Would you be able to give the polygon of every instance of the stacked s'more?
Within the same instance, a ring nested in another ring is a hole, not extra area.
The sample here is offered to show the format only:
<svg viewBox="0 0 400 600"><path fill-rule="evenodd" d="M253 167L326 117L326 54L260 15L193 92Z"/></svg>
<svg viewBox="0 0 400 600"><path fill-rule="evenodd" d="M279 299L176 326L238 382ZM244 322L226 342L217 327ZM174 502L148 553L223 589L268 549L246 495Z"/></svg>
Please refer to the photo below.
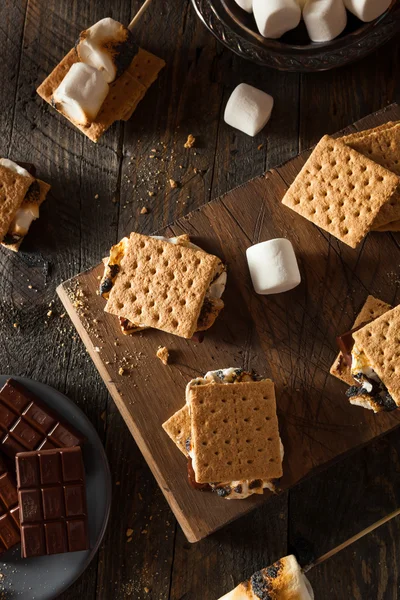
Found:
<svg viewBox="0 0 400 600"><path fill-rule="evenodd" d="M226 267L218 257L204 251L198 246L192 243L188 235L182 235L174 238L154 237L133 233L111 248L109 256L104 260L104 274L100 284L100 293L107 301L104 311L118 316L123 334L130 334L150 328L158 329L185 338L192 338L195 333L205 331L211 327L225 304L221 298L227 281Z"/></svg>
<svg viewBox="0 0 400 600"><path fill-rule="evenodd" d="M240 584L233 590L219 599L221 600L314 600L314 593L311 584L303 572L294 555L290 555L282 558L271 565L253 574L250 579Z"/></svg>
<svg viewBox="0 0 400 600"><path fill-rule="evenodd" d="M203 377L197 378L189 382L186 388L186 404L163 424L163 428L188 460L189 483L196 489L216 492L219 496L228 499L243 499L255 494L263 494L265 487L276 492L275 483L282 476L283 446L279 434L274 385L270 379L257 380L254 375L241 369L229 368L209 372Z"/></svg>
<svg viewBox="0 0 400 600"><path fill-rule="evenodd" d="M18 163L5 158L0 158L0 241L2 245L11 250L18 251L23 240L27 234L33 221L39 217L40 206L45 199L50 189L50 185L41 180L36 178L36 170L33 164L27 163Z"/></svg>
<svg viewBox="0 0 400 600"><path fill-rule="evenodd" d="M369 296L356 319L352 330L340 335L337 339L340 351L330 370L331 374L348 384L347 396L351 403L377 412L394 410L400 407L400 373L399 362L400 352L399 348L400 338L400 305L394 308L379 299Z"/></svg>
<svg viewBox="0 0 400 600"><path fill-rule="evenodd" d="M36 92L47 102L62 114L92 141L97 142L103 133L116 121L130 119L137 106L157 77L165 62L154 55L138 47L130 30L122 24L111 18L104 18L81 33L75 45L39 87Z"/></svg>
<svg viewBox="0 0 400 600"><path fill-rule="evenodd" d="M326 135L319 142L283 198L282 203L351 247L356 248L370 231L400 231L400 122L389 122L381 126L335 139Z"/></svg>

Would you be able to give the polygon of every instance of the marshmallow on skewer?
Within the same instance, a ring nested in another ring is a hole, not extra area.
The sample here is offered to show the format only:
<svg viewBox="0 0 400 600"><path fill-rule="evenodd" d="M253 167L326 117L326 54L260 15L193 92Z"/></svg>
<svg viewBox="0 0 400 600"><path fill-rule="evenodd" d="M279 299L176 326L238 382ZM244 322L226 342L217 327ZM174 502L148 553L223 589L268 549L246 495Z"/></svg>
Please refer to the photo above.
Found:
<svg viewBox="0 0 400 600"><path fill-rule="evenodd" d="M365 22L369 22L375 19L385 12L389 7L392 0L344 0L344 4L348 10L361 20Z"/></svg>
<svg viewBox="0 0 400 600"><path fill-rule="evenodd" d="M289 240L283 238L279 238L256 244L247 249L246 254L252 282L256 293L265 295L285 292L290 290L300 284L301 278L293 246Z"/></svg>
<svg viewBox="0 0 400 600"><path fill-rule="evenodd" d="M253 0L253 11L257 26L260 33L263 37L275 39L280 38L286 32L297 27L301 18L301 10L296 0Z"/></svg>
<svg viewBox="0 0 400 600"><path fill-rule="evenodd" d="M238 5L244 10L249 13L252 13L252 4L253 0L235 0Z"/></svg>
<svg viewBox="0 0 400 600"><path fill-rule="evenodd" d="M52 98L52 103L56 109L64 114L75 123L86 126L94 121L109 91L109 86L100 71L93 67L84 63L79 62L73 64L64 78L54 92Z"/></svg>
<svg viewBox="0 0 400 600"><path fill-rule="evenodd" d="M314 42L324 42L332 40L342 33L347 23L347 13L342 0L307 0L302 13L309 37Z"/></svg>
<svg viewBox="0 0 400 600"><path fill-rule="evenodd" d="M242 83L237 86L233 91L227 103L224 114L224 119L227 124L236 128L250 136L254 136L262 130L269 120L272 110L274 101L272 97L266 93L248 84Z"/></svg>
<svg viewBox="0 0 400 600"><path fill-rule="evenodd" d="M107 82L111 83L125 71L132 61L134 56L138 51L138 47L134 41L132 33L125 26L111 18L104 18L92 26L81 33L76 45L76 50L80 61L94 67L102 72Z"/></svg>
<svg viewBox="0 0 400 600"><path fill-rule="evenodd" d="M277 600L314 600L314 593L309 581L302 571L294 555L290 555L282 558L269 567L262 570L256 573L247 581L242 583L233 590L218 600L258 600L265 597Z"/></svg>

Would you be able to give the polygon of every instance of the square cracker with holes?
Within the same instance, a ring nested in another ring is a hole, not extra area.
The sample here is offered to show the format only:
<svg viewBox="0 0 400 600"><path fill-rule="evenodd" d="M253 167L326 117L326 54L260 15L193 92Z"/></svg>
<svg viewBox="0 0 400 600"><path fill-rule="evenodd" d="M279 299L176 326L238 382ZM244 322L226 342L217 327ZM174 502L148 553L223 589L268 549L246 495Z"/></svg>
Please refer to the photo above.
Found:
<svg viewBox="0 0 400 600"><path fill-rule="evenodd" d="M27 176L21 175L0 164L0 241L5 237L9 229L11 223L15 215L22 204L29 188L35 179L32 175Z"/></svg>
<svg viewBox="0 0 400 600"><path fill-rule="evenodd" d="M389 129L399 123L396 121L389 121L381 125L369 129L358 131L338 138L343 142L349 145L356 141L361 139L366 136L371 135L369 134L380 132Z"/></svg>
<svg viewBox="0 0 400 600"><path fill-rule="evenodd" d="M357 246L370 230L382 207L391 201L394 194L399 189L399 177L346 145L339 139L334 139L326 135L320 141L286 193L282 202L296 212L353 248Z"/></svg>
<svg viewBox="0 0 400 600"><path fill-rule="evenodd" d="M393 307L371 295L367 297L367 298L351 329L354 329L364 324L371 322L390 310ZM341 352L339 353L330 369L330 374L336 377L346 383L350 386L354 385L355 382L351 374L351 370L349 366L343 362L343 356Z"/></svg>
<svg viewBox="0 0 400 600"><path fill-rule="evenodd" d="M164 60L140 48L129 66L110 86L109 92L94 122L87 127L68 119L88 137L96 143L103 133L116 121L129 119L153 82L157 79L159 73L165 65ZM75 49L71 49L67 54L37 89L37 94L52 106L52 95L74 63L79 61Z"/></svg>
<svg viewBox="0 0 400 600"><path fill-rule="evenodd" d="M191 338L197 329L197 324L207 291L221 261L218 257L205 252L132 232L125 247L119 266L119 270L108 297L105 311L146 327L151 327L186 338Z"/></svg>
<svg viewBox="0 0 400 600"><path fill-rule="evenodd" d="M190 426L190 417L188 404L187 404L179 410L166 421L166 422L161 425L168 435L174 442L178 448L187 457L189 456L186 447L186 442L190 437L191 433Z"/></svg>
<svg viewBox="0 0 400 600"><path fill-rule="evenodd" d="M354 341L360 351L364 352L370 365L386 387L390 395L398 406L400 406L400 365L399 361L400 355L400 305L385 313L353 334Z"/></svg>
<svg viewBox="0 0 400 600"><path fill-rule="evenodd" d="M241 382L230 385L213 383L191 387L187 395L191 421L191 437L193 453L192 459L197 483L206 483L260 479L272 480L282 477L282 463L276 406L274 384L270 379L261 381Z"/></svg>

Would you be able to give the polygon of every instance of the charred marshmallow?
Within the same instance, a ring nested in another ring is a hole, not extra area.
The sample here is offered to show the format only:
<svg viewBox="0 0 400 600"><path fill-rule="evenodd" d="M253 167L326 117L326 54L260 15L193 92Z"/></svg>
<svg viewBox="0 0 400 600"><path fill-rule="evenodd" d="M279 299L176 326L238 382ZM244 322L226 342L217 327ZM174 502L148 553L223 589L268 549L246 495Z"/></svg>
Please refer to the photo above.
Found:
<svg viewBox="0 0 400 600"><path fill-rule="evenodd" d="M292 29L296 28L300 21L301 17L301 10L296 0L253 0L253 12L259 32L263 37L275 39L280 38L283 34Z"/></svg>
<svg viewBox="0 0 400 600"><path fill-rule="evenodd" d="M82 32L76 45L76 49L79 60L101 71L106 81L110 83L123 73L130 64L138 49L132 34L125 26L111 18L104 18L86 30Z"/></svg>
<svg viewBox="0 0 400 600"><path fill-rule="evenodd" d="M290 555L282 558L269 567L257 572L247 581L242 583L229 593L223 596L220 600L255 600L259 598L271 598L286 600L314 600L314 593L311 585L309 581L302 571L294 555ZM263 591L268 591L265 597Z"/></svg>
<svg viewBox="0 0 400 600"><path fill-rule="evenodd" d="M64 114L75 123L85 126L90 125L95 119L109 91L109 86L100 71L93 67L81 62L73 64L67 74L53 94L52 100L55 108Z"/></svg>
<svg viewBox="0 0 400 600"><path fill-rule="evenodd" d="M342 33L347 23L347 13L342 0L307 0L303 10L303 17L310 39L314 42L324 42L332 40Z"/></svg>
<svg viewBox="0 0 400 600"><path fill-rule="evenodd" d="M261 131L270 119L271 114L274 102L273 98L265 92L245 83L241 83L235 88L230 97L225 108L224 119L227 124L253 137Z"/></svg>
<svg viewBox="0 0 400 600"><path fill-rule="evenodd" d="M293 246L289 240L283 238L279 238L254 245L247 249L246 254L252 282L256 293L265 295L279 293L291 290L301 283L301 278Z"/></svg>
<svg viewBox="0 0 400 600"><path fill-rule="evenodd" d="M385 12L389 7L392 1L393 0L344 0L345 7L361 20L365 22L369 22L375 19Z"/></svg>

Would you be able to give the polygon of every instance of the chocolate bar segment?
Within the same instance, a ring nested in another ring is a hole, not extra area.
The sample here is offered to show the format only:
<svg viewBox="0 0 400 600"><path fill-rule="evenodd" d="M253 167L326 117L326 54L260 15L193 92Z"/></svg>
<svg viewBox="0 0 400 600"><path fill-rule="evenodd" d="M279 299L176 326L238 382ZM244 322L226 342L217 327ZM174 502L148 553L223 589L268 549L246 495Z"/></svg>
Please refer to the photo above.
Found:
<svg viewBox="0 0 400 600"><path fill-rule="evenodd" d="M16 458L18 492L21 526L22 558L86 550L89 549L84 467L80 447L19 453Z"/></svg>
<svg viewBox="0 0 400 600"><path fill-rule="evenodd" d="M85 439L81 434L20 383L10 378L0 391L0 449L13 460L18 452L78 446L84 443Z"/></svg>
<svg viewBox="0 0 400 600"><path fill-rule="evenodd" d="M17 489L13 475L9 472L5 462L0 457L0 554L1 554L20 542L20 536L19 513Z"/></svg>

